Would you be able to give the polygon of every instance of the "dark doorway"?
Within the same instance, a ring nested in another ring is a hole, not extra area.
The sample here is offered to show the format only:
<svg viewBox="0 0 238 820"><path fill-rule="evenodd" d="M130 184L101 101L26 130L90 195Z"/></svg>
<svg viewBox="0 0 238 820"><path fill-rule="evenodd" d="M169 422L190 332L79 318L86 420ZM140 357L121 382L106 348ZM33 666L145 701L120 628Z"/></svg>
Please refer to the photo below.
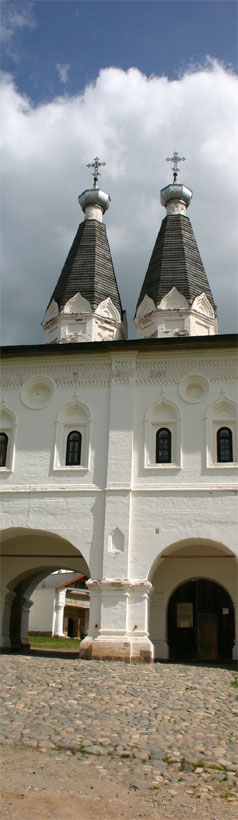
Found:
<svg viewBox="0 0 238 820"><path fill-rule="evenodd" d="M185 583L176 589L170 599L168 609L168 630L169 656L171 660L193 660L214 661L219 660L228 661L232 660L232 652L235 636L235 630L234 607L230 596L224 588L215 582L202 579L195 579Z"/></svg>
<svg viewBox="0 0 238 820"><path fill-rule="evenodd" d="M74 622L72 618L68 618L68 637L74 637Z"/></svg>

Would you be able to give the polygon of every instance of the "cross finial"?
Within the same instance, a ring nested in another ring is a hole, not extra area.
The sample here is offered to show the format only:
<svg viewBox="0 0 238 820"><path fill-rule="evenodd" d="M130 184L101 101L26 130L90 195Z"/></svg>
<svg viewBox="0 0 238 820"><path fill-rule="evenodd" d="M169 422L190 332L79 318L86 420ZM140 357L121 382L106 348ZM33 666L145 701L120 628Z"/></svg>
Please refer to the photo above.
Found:
<svg viewBox="0 0 238 820"><path fill-rule="evenodd" d="M178 153L179 152L174 151L173 157L169 158L166 158L166 161L173 162L172 171L173 169L173 183L176 184L177 179L177 175L179 171L178 164L178 162L183 161L185 161L185 157L180 157Z"/></svg>
<svg viewBox="0 0 238 820"><path fill-rule="evenodd" d="M88 164L87 165L88 168L93 168L94 170L92 174L94 178L94 187L97 187L98 182L98 178L100 174L99 170L98 170L100 166L104 166L107 164L104 162L100 162L98 157L96 155L93 162Z"/></svg>

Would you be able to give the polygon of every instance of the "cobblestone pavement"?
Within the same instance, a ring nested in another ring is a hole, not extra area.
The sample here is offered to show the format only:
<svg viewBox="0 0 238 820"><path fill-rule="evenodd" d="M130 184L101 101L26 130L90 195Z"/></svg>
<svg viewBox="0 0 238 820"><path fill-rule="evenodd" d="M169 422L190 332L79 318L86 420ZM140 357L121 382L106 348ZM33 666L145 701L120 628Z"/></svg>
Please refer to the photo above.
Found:
<svg viewBox="0 0 238 820"><path fill-rule="evenodd" d="M181 790L192 798L223 799L224 812L217 818L229 817L228 806L238 799L238 756L237 735L238 697L238 677L236 672L229 669L173 664L156 664L152 666L132 666L122 663L83 661L76 659L46 658L30 656L2 655L2 682L1 738L4 745L20 747L29 747L47 754L53 761L66 756L85 765L91 760L102 776L116 772L120 782L135 791L153 790L155 797L161 792L171 798ZM183 814L169 815L164 811L163 817L169 816L183 817Z"/></svg>

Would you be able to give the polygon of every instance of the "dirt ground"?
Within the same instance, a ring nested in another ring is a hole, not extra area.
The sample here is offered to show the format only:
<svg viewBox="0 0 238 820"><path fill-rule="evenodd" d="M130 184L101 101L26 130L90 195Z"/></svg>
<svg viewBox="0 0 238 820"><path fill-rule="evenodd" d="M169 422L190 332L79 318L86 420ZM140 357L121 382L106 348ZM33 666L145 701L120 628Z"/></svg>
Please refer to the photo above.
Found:
<svg viewBox="0 0 238 820"><path fill-rule="evenodd" d="M10 820L135 820L142 818L149 820L188 820L193 817L197 820L237 820L237 802L229 802L225 799L213 797L209 800L206 795L196 796L186 793L189 788L184 782L174 784L174 789L169 790L161 783L156 789L152 786L140 788L140 782L131 785L131 779L127 775L126 764L105 773L100 765L100 758L85 756L84 761L63 752L53 758L49 752L41 752L32 748L7 746L3 745L1 756L1 817Z"/></svg>

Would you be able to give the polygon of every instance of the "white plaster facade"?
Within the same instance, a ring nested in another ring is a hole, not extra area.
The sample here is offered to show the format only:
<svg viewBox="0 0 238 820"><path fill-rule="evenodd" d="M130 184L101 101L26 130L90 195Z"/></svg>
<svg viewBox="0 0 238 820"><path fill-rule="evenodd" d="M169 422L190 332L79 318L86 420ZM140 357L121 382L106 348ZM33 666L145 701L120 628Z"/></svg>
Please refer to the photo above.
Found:
<svg viewBox="0 0 238 820"><path fill-rule="evenodd" d="M1 473L2 562L1 589L2 613L1 640L4 647L26 646L31 594L40 580L54 570L63 567L84 573L89 577L90 613L88 636L82 643L82 653L95 658L123 658L129 661L145 661L169 657L168 630L168 604L173 591L189 579L200 578L213 580L228 592L236 613L236 642L233 647L233 657L237 657L238 623L238 599L236 566L237 546L237 427L236 348L233 336L170 339L49 347L13 348L5 353L2 363L3 403L2 418L7 424L10 457ZM76 428L82 432L83 457L80 466L65 466L65 431ZM233 430L233 461L221 464L217 461L216 432L223 424ZM171 463L155 463L155 434L161 425L170 430L172 441Z"/></svg>

